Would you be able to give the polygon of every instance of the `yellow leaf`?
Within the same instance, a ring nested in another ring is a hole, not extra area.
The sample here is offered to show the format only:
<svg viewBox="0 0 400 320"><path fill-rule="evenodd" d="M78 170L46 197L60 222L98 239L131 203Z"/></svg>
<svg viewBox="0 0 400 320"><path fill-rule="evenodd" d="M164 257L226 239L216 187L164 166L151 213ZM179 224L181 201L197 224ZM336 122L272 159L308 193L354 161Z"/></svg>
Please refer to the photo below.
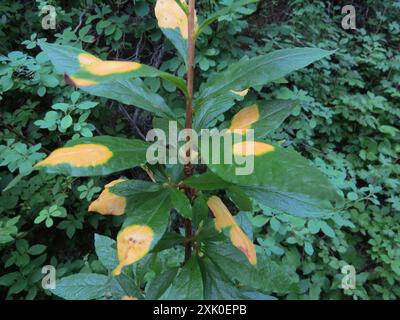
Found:
<svg viewBox="0 0 400 320"><path fill-rule="evenodd" d="M186 14L182 9L176 2L175 0L157 0L155 8L155 13L158 23L159 27L165 29L179 29L181 34L184 39L188 39L188 18ZM182 0L181 1L184 6L187 6L186 1ZM196 29L197 27L197 17L195 17Z"/></svg>
<svg viewBox="0 0 400 320"><path fill-rule="evenodd" d="M93 85L98 83L93 80L86 80L84 74L82 77L82 72L86 72L93 75L98 76L105 76L109 75L129 72L137 70L141 68L142 64L136 62L124 61L116 61L108 60L104 61L90 54L86 53L82 53L78 55L78 58L81 68L80 72L75 75L69 77L75 86L88 86Z"/></svg>
<svg viewBox="0 0 400 320"><path fill-rule="evenodd" d="M53 166L63 164L68 164L72 166L79 167L87 167L100 165L106 163L113 155L112 151L103 145L97 144L79 144L74 146L68 147L59 148L54 151L45 159L36 164L35 167L46 166Z"/></svg>
<svg viewBox="0 0 400 320"><path fill-rule="evenodd" d="M89 65L97 62L101 62L102 61L101 59L94 56L90 54L86 53L81 53L83 54L79 54L78 59L80 63L81 67Z"/></svg>
<svg viewBox="0 0 400 320"><path fill-rule="evenodd" d="M120 299L123 300L138 300L138 298L130 296L124 296Z"/></svg>
<svg viewBox="0 0 400 320"><path fill-rule="evenodd" d="M268 152L271 152L275 150L274 146L264 143L256 141L245 141L243 142L235 143L233 146L233 153L234 155L247 156L251 156L253 155L258 156Z"/></svg>
<svg viewBox="0 0 400 320"><path fill-rule="evenodd" d="M231 125L228 130L228 132L234 132L234 130L238 130L243 131L240 133L244 134L246 130L250 128L253 123L257 122L260 116L258 106L254 104L241 110L232 118Z"/></svg>
<svg viewBox="0 0 400 320"><path fill-rule="evenodd" d="M126 198L115 194L110 191L109 192L109 188L121 182L126 180L124 179L117 179L105 185L104 189L100 195L97 200L93 201L90 205L88 209L89 212L97 212L103 215L112 215L116 216L123 215L125 211L126 205Z"/></svg>
<svg viewBox="0 0 400 320"><path fill-rule="evenodd" d="M100 76L104 76L113 74L124 73L134 71L140 69L142 65L136 62L122 61L99 61L101 62L96 62L88 65L84 67L84 70L94 75Z"/></svg>
<svg viewBox="0 0 400 320"><path fill-rule="evenodd" d="M96 81L84 79L78 77L72 76L67 76L66 74L66 81L67 83L76 87L80 87L96 85L97 83Z"/></svg>
<svg viewBox="0 0 400 320"><path fill-rule="evenodd" d="M215 218L216 229L220 231L225 228L230 228L230 237L233 244L236 247L245 254L251 264L255 265L257 262L256 252L255 247L252 241L245 234L220 198L216 196L211 196L207 203Z"/></svg>
<svg viewBox="0 0 400 320"><path fill-rule="evenodd" d="M230 90L231 92L239 96L243 97L247 95L249 91L249 89L246 89L242 91L238 91Z"/></svg>
<svg viewBox="0 0 400 320"><path fill-rule="evenodd" d="M148 226L144 225L132 225L125 228L118 234L117 239L117 245L118 257L120 264L113 270L113 275L118 276L121 272L123 267L134 263L144 257L148 252L150 248L152 241L154 237L154 233L152 229Z"/></svg>

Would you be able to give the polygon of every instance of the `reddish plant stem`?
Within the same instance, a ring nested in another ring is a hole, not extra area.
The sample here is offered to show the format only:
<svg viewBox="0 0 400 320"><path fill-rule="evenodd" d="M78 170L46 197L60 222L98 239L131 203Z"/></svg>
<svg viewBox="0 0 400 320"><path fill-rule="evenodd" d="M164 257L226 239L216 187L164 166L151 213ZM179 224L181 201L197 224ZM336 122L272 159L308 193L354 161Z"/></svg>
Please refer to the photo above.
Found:
<svg viewBox="0 0 400 320"><path fill-rule="evenodd" d="M186 118L185 129L192 129L193 98L194 65L195 53L195 0L189 0L188 25L188 55L187 88L188 94L186 106ZM184 263L187 262L191 255L192 249L192 244L189 240L192 236L192 222L188 219L184 219L185 235L186 239L185 248L185 256ZM190 177L192 173L192 167L190 161L184 166L184 172L185 178ZM193 192L190 188L186 188L185 191L187 196L191 200L193 196ZM187 152L186 156L190 159L190 148ZM187 136L187 141L191 140L191 136Z"/></svg>

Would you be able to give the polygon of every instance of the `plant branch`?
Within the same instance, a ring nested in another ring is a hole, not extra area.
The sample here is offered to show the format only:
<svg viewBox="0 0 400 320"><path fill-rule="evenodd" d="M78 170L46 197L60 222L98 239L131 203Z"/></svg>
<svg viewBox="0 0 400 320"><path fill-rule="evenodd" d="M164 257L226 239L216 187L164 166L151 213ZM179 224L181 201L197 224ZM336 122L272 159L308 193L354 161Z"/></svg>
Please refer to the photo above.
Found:
<svg viewBox="0 0 400 320"><path fill-rule="evenodd" d="M188 93L186 107L186 120L185 129L192 129L193 98L194 67L195 49L195 0L189 0L188 25L188 60L187 83L187 89ZM184 220L185 231L185 235L186 239L190 239L192 236L192 225L189 219ZM188 240L185 244L185 258L183 264L187 262L191 255L192 249L192 242ZM184 174L186 178L192 175L192 169L190 161L184 166ZM191 201L193 193L189 187L185 189L186 194ZM189 148L186 155L190 160L191 153ZM187 141L191 141L191 137L187 136Z"/></svg>

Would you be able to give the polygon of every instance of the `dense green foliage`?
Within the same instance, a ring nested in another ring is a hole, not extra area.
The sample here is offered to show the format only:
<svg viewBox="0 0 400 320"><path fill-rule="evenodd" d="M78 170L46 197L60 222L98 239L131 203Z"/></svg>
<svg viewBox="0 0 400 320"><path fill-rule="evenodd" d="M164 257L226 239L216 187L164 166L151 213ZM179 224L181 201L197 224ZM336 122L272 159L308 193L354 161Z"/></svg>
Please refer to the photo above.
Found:
<svg viewBox="0 0 400 320"><path fill-rule="evenodd" d="M246 54L250 57L283 48L316 46L327 50L338 49L334 55L290 76L246 97L246 102L271 98L300 100L301 104L272 137L276 140L283 140L285 145L292 145L324 172L346 198L345 210L326 220L308 220L283 214L268 207L241 206L241 225L263 250L271 268L278 270L280 265L292 274L291 282L284 284L271 283L270 289L284 298L309 299L342 299L348 297L360 299L392 299L400 297L400 229L399 162L399 102L400 58L399 54L400 26L398 22L400 3L395 1L378 4L374 1L361 1L355 4L357 12L357 31L346 31L341 28L341 7L328 5L321 1L272 1L273 5L253 5L221 18L199 38L198 63L204 77L222 70ZM0 291L3 298L48 298L41 288L41 267L46 264L57 266L57 277L73 274L78 285L82 282L77 272L98 273L86 281L98 284L107 281L101 275L114 267L114 262L102 259L102 252L110 247L109 238L96 236L95 248L91 247L95 233L114 235L123 221L118 217L109 219L87 212L87 205L100 191L106 181L99 178L70 178L31 172L34 164L52 150L65 144L69 139L104 134L125 137L142 137L152 125L149 113L77 91L63 83L37 45L37 39L43 38L82 48L103 57L135 59L179 76L185 74L184 65L156 26L150 1L120 1L111 6L100 1L69 1L68 6L57 7L57 30L41 30L39 11L46 1L37 1L36 9L31 11L18 2L6 0L0 6L0 39L3 44L0 51L0 93L1 105L0 188L5 189L0 196ZM171 274L162 273L166 265L176 268L183 259L172 249L143 258L133 269L135 284L131 291L140 296L139 287L154 298L161 295L151 281L157 277L173 279ZM357 272L357 289L341 290L341 267L348 264L354 265ZM165 97L177 90L169 81L146 77L144 83ZM199 11L203 16L233 1L202 1ZM183 100L169 101L176 114L184 113ZM135 178L143 176L143 171L126 171L126 176ZM227 188L226 198L238 199L234 189ZM215 279L209 267L209 278L224 285L224 279ZM218 113L212 119L224 122L224 116ZM87 292L85 298L99 296L98 292Z"/></svg>

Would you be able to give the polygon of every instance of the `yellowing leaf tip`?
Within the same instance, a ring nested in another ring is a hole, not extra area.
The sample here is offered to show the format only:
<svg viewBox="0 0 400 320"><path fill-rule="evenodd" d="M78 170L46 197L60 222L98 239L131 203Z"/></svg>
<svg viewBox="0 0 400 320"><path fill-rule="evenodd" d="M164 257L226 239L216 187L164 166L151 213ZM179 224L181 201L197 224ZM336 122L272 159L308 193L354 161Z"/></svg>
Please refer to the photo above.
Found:
<svg viewBox="0 0 400 320"><path fill-rule="evenodd" d="M249 88L241 91L229 90L233 93L238 96L243 97L247 95L249 91Z"/></svg>
<svg viewBox="0 0 400 320"><path fill-rule="evenodd" d="M125 181L125 179L118 179L111 182L104 186L104 189L100 195L96 200L91 203L88 209L89 212L97 212L103 215L112 215L116 216L123 215L125 211L126 205L126 198L114 194L108 189L120 182Z"/></svg>

